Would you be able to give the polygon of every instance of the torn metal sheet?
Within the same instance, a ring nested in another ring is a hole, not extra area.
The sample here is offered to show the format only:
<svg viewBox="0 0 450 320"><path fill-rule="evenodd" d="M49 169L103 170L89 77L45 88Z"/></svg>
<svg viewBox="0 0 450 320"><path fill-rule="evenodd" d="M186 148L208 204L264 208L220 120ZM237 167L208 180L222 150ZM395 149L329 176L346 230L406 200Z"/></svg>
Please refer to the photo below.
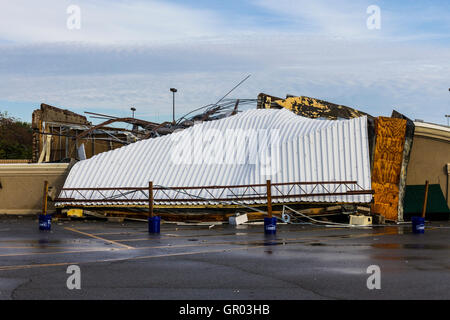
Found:
<svg viewBox="0 0 450 320"><path fill-rule="evenodd" d="M363 116L372 117L368 114L353 108L328 102L323 100L302 96L295 97L291 96L284 99L260 93L258 96L258 103L257 107L261 109L280 108L285 108L299 115L310 118L324 118L332 120L343 119L349 119Z"/></svg>
<svg viewBox="0 0 450 320"><path fill-rule="evenodd" d="M214 121L204 122L166 136L140 141L124 147L100 154L74 165L65 183L64 188L137 187L147 187L150 180L154 185L167 187L226 186L256 184L265 184L269 178L273 183L293 182L344 181L356 181L361 188L367 190L371 189L371 181L366 117L334 121L310 119L298 116L285 109L257 109L243 112L234 116ZM372 195L351 195L305 197L298 201L319 202L371 202ZM114 202L89 202L92 191L77 194L76 199L85 201L76 205L112 205ZM306 185L304 192L319 192L313 189L315 185ZM183 204L183 194L178 194L180 201L172 204L177 205ZM249 201L245 203L263 203L263 200ZM224 194L219 197L233 196L230 194ZM208 199L208 193L200 195ZM283 200L274 198L275 203ZM141 204L146 206L144 199ZM274 189L273 196L277 195Z"/></svg>

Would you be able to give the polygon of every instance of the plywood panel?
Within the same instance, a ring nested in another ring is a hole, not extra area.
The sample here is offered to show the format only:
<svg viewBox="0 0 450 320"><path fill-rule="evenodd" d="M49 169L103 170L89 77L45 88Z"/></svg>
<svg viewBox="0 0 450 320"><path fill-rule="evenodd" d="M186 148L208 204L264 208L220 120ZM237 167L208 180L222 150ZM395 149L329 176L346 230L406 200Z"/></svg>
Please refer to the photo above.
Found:
<svg viewBox="0 0 450 320"><path fill-rule="evenodd" d="M372 211L382 215L391 220L398 220L398 214L399 186L406 129L406 120L402 119L379 117L375 121L376 141L374 157L374 162L372 170L372 187L375 192L374 197L374 202L372 206Z"/></svg>

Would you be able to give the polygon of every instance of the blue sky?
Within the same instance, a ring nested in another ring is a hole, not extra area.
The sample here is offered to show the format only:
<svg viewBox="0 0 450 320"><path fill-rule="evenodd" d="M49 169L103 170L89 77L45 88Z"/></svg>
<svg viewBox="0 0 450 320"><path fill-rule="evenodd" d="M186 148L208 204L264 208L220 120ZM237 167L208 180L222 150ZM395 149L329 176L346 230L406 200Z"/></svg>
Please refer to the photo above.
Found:
<svg viewBox="0 0 450 320"><path fill-rule="evenodd" d="M155 121L171 120L171 87L177 87L177 116L196 108L216 101L249 73L253 75L230 96L236 98L254 98L261 92L283 97L287 94L306 95L357 108L376 116L390 114L394 108L411 118L445 124L444 115L450 113L450 3L446 1L371 1L241 0L216 1L210 0L186 1L177 0L161 1L75 1L55 0L29 1L17 0L0 3L0 109L29 122L33 111L43 102L77 112L90 111L127 116L131 106L137 107L137 117ZM69 4L80 7L81 29L69 30L65 24L69 16L66 11ZM370 5L378 5L381 13L381 29L367 29L366 21L369 15L366 11Z"/></svg>

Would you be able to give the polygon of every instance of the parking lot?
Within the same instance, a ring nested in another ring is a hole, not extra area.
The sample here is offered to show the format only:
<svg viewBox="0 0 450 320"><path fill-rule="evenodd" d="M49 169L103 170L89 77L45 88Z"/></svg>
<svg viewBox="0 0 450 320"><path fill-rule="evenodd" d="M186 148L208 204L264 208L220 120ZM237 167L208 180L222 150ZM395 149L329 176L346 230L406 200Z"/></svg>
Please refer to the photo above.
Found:
<svg viewBox="0 0 450 320"><path fill-rule="evenodd" d="M446 222L427 223L425 234L412 234L410 225L352 229L305 225L278 225L276 236L264 236L262 225L191 225L161 224L161 235L149 235L146 223L133 221L121 223L95 220L85 221L54 221L51 232L39 231L37 219L33 217L0 218L0 299L266 299L270 300L313 299L450 299L450 224ZM69 265L78 265L81 271L81 289L68 290L66 283L70 275L66 272ZM366 268L374 265L380 268L381 289L369 289L366 282L371 275Z"/></svg>

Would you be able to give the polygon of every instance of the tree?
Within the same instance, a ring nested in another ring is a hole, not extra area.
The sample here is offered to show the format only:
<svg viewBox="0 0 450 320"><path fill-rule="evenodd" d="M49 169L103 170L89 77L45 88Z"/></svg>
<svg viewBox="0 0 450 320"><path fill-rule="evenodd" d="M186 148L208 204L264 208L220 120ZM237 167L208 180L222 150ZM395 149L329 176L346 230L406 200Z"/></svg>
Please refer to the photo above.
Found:
<svg viewBox="0 0 450 320"><path fill-rule="evenodd" d="M19 120L11 116L6 112L0 112L0 159L31 159L32 155L32 129L31 124Z"/></svg>

